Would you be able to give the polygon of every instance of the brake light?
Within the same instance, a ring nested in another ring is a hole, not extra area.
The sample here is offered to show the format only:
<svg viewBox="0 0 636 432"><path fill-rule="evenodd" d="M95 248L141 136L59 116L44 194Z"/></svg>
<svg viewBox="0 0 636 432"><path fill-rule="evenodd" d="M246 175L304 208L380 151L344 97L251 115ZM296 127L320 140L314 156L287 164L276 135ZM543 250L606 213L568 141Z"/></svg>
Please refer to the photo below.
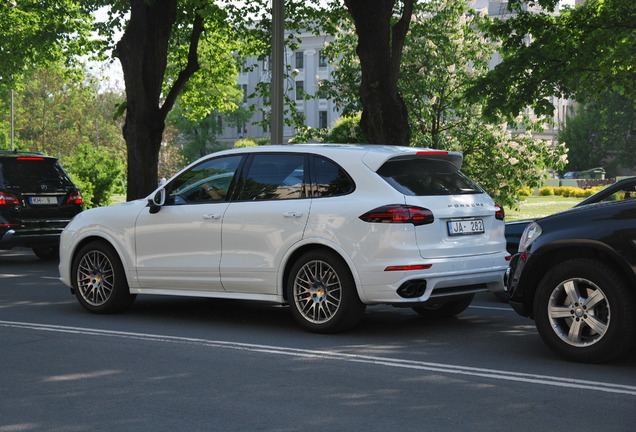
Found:
<svg viewBox="0 0 636 432"><path fill-rule="evenodd" d="M44 158L38 157L18 157L17 160L21 160L40 161L44 160Z"/></svg>
<svg viewBox="0 0 636 432"><path fill-rule="evenodd" d="M83 199L81 194L79 191L75 191L70 194L68 200L67 198L66 204L81 204L83 203Z"/></svg>
<svg viewBox="0 0 636 432"><path fill-rule="evenodd" d="M360 217L361 220L372 223L409 223L418 226L432 223L434 219L433 213L428 209L414 206L400 205L396 204L379 207L366 213Z"/></svg>
<svg viewBox="0 0 636 432"><path fill-rule="evenodd" d="M415 153L419 155L426 154L448 154L448 151L421 151L419 152Z"/></svg>
<svg viewBox="0 0 636 432"><path fill-rule="evenodd" d="M0 205L14 205L19 206L20 204L18 198L14 195L10 193L0 192Z"/></svg>
<svg viewBox="0 0 636 432"><path fill-rule="evenodd" d="M503 206L497 203L495 203L495 218L498 220L504 220L505 216L505 212Z"/></svg>

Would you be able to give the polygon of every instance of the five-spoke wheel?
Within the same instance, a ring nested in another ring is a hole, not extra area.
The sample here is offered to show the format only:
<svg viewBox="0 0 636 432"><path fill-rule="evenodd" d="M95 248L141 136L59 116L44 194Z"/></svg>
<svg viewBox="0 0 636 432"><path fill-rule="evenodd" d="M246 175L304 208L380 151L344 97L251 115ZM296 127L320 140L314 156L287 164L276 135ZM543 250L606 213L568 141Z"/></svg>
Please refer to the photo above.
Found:
<svg viewBox="0 0 636 432"><path fill-rule="evenodd" d="M636 308L630 298L631 294L624 280L611 267L600 261L580 258L561 262L552 267L538 286L534 304L535 322L540 336L551 349L569 360L585 362L605 362L617 357L633 345L636 334Z"/></svg>

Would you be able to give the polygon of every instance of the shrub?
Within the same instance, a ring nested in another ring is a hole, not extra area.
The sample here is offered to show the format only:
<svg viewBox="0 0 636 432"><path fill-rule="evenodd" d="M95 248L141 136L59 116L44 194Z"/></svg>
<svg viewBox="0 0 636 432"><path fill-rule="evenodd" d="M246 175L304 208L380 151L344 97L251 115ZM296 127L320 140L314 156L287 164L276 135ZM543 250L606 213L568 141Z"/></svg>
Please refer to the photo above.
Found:
<svg viewBox="0 0 636 432"><path fill-rule="evenodd" d="M542 187L539 191L539 195L544 196L550 196L554 195L554 188L550 187Z"/></svg>
<svg viewBox="0 0 636 432"><path fill-rule="evenodd" d="M120 183L125 171L124 165L120 158L115 155L112 150L104 147L97 147L87 143L78 145L74 150L72 158L66 159L64 165L66 169L81 190L83 197L85 208L89 208L110 205L110 198L114 191Z"/></svg>
<svg viewBox="0 0 636 432"><path fill-rule="evenodd" d="M246 139L237 140L234 144L234 148L254 147L258 145L254 139L250 138L246 138Z"/></svg>
<svg viewBox="0 0 636 432"><path fill-rule="evenodd" d="M528 186L523 186L522 188L518 189L518 195L525 196L529 196L533 194L534 190L532 187Z"/></svg>

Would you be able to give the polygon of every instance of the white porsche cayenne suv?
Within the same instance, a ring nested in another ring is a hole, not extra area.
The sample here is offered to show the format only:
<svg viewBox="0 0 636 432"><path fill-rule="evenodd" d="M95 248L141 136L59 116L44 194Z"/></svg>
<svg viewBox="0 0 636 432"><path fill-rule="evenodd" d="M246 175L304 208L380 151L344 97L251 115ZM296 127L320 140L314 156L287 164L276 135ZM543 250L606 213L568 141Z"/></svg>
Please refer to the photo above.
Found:
<svg viewBox="0 0 636 432"><path fill-rule="evenodd" d="M510 257L505 248L503 208L459 171L463 157L460 153L418 148L366 145L305 144L245 148L223 151L203 157L174 176L146 199L85 211L74 218L61 235L59 273L84 308L95 313L117 312L129 308L138 293L257 300L289 305L294 318L309 331L334 332L349 329L361 321L366 305L383 304L413 308L421 316L446 317L465 311L478 291L503 291L503 277Z"/></svg>

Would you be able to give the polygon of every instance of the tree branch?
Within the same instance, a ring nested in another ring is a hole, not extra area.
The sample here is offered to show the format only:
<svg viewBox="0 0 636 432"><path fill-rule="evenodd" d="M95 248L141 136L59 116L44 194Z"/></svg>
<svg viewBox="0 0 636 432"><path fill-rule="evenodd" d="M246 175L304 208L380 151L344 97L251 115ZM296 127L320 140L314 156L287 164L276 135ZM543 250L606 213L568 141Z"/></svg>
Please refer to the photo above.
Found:
<svg viewBox="0 0 636 432"><path fill-rule="evenodd" d="M194 19L192 32L190 38L190 43L187 63L184 69L182 70L170 89L166 98L160 110L161 114L165 118L174 105L178 96L187 82L200 68L198 57L198 48L201 35L205 29L203 17L197 12Z"/></svg>

